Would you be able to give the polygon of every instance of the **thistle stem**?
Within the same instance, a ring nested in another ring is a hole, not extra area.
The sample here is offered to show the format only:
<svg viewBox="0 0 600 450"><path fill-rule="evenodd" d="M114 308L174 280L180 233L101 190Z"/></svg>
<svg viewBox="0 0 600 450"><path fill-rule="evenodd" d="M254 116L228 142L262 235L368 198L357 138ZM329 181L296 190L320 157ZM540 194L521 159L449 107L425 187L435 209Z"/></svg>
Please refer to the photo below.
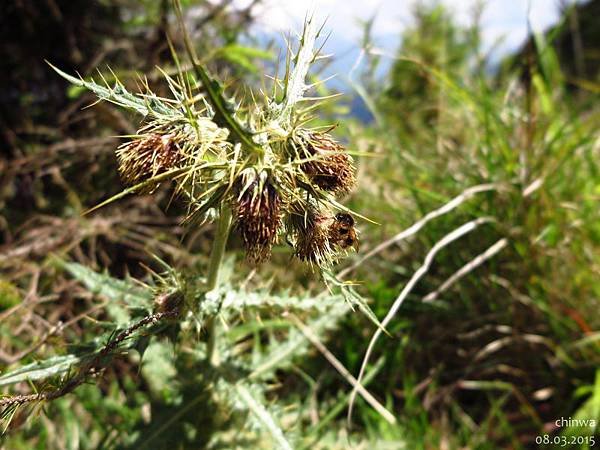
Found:
<svg viewBox="0 0 600 450"><path fill-rule="evenodd" d="M223 207L217 224L217 228L211 252L207 282L207 292L213 290L219 286L219 275L228 238L231 226L232 218L231 210L227 207ZM208 337L207 350L207 359L211 365L216 366L220 363L218 352L216 345L217 333L217 317L213 316L207 322Z"/></svg>

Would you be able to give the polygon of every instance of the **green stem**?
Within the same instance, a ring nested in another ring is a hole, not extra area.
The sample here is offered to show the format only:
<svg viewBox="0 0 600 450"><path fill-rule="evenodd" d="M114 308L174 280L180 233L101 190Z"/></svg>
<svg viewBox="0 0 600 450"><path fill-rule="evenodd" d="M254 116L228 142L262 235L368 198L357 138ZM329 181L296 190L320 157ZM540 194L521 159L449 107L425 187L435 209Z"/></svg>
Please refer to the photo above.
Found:
<svg viewBox="0 0 600 450"><path fill-rule="evenodd" d="M220 217L217 224L217 228L211 252L207 282L207 292L213 290L219 286L219 274L222 263L226 245L231 227L232 217L231 210L226 206L222 207ZM207 352L207 359L209 363L215 366L219 364L219 357L216 345L217 333L217 317L213 316L207 322L208 337Z"/></svg>
<svg viewBox="0 0 600 450"><path fill-rule="evenodd" d="M183 35L184 44L196 75L201 82L209 100L214 109L214 120L217 125L229 130L233 139L241 143L248 149L260 155L263 151L262 147L256 144L253 139L253 135L251 131L246 129L246 126L238 121L232 108L225 96L221 84L212 78L204 67L198 63L198 59L189 34L186 29L180 0L174 0L174 5L177 16Z"/></svg>

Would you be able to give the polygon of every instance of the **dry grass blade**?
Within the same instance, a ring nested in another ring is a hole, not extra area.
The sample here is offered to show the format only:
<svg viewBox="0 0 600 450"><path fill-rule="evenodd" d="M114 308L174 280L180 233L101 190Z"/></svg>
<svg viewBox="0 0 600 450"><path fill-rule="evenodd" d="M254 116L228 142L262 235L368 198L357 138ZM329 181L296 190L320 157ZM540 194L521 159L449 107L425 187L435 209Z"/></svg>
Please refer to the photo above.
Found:
<svg viewBox="0 0 600 450"><path fill-rule="evenodd" d="M350 266L339 272L338 277L343 278L356 269L368 259L395 244L417 233L430 221L438 217L448 213L478 193L499 190L501 186L494 184L482 184L468 188L460 194L441 207L428 213L420 220L414 223L413 225L380 244L360 258Z"/></svg>
<svg viewBox="0 0 600 450"><path fill-rule="evenodd" d="M423 298L423 302L432 302L438 298L441 293L442 293L463 277L497 254L508 245L508 239L502 238L482 253L477 256L472 260L463 266L446 280L440 287Z"/></svg>
<svg viewBox="0 0 600 450"><path fill-rule="evenodd" d="M371 339L367 349L357 379L357 385L359 385L364 375L365 370L376 342L382 333L382 329L385 329L397 313L403 302L419 280L429 269L437 253L449 244L472 231L482 224L493 222L495 219L488 217L482 217L468 222L449 233L437 242L427 254L421 267L415 272L397 298L381 323L382 326L376 330ZM357 392L356 386L350 398L348 414L348 422L351 422L353 407Z"/></svg>
<svg viewBox="0 0 600 450"><path fill-rule="evenodd" d="M526 342L533 345L541 345L553 350L556 348L555 344L550 340L544 336L533 334L520 334L522 335L507 336L494 340L486 345L474 356L474 360L480 360L516 342Z"/></svg>
<svg viewBox="0 0 600 450"><path fill-rule="evenodd" d="M349 384L353 386L364 399L368 403L388 422L391 424L396 424L396 419L392 413L387 409L367 390L357 380L344 366L326 347L312 331L312 330L303 323L297 316L292 314L290 317L291 321L299 328L306 337Z"/></svg>

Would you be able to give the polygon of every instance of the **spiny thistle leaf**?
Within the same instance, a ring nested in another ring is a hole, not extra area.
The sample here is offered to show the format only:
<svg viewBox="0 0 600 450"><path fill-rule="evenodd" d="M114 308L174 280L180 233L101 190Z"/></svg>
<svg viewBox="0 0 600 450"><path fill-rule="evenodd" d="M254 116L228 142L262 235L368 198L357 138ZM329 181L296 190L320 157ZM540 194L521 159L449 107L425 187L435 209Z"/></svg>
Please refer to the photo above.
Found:
<svg viewBox="0 0 600 450"><path fill-rule="evenodd" d="M84 357L76 355L70 354L68 355L51 357L45 360L32 363L21 367L3 374L0 378L0 386L4 386L27 381L34 381L42 379L46 379L60 374L68 372L72 366L79 364Z"/></svg>
<svg viewBox="0 0 600 450"><path fill-rule="evenodd" d="M288 310L325 312L343 299L343 297L329 296L316 296L312 295L300 296L287 295L285 292L274 295L263 291L249 292L236 290L231 286L225 285L221 287L222 296L221 311L232 311L242 312L252 308L267 308L270 310Z"/></svg>
<svg viewBox="0 0 600 450"><path fill-rule="evenodd" d="M248 379L268 379L272 377L276 370L283 369L289 366L292 360L303 355L312 345L308 339L300 330L294 328L289 331L287 338L283 341L271 345L268 353L259 356L253 365L253 369ZM339 320L350 310L349 304L338 301L326 313L322 313L319 317L310 321L306 324L316 336L321 336L328 330L336 328Z"/></svg>
<svg viewBox="0 0 600 450"><path fill-rule="evenodd" d="M177 111L169 107L155 96L151 96L149 100L145 98L129 93L121 83L117 81L114 88L97 84L94 80L86 81L82 78L73 77L47 62L53 70L68 81L77 86L83 87L94 93L99 99L107 101L128 109L133 110L144 116L151 114L158 116L166 116L181 115Z"/></svg>
<svg viewBox="0 0 600 450"><path fill-rule="evenodd" d="M305 22L302 36L300 42L298 51L295 57L291 58L286 61L286 72L284 82L284 90L283 97L280 102L273 103L271 109L271 115L275 121L284 129L289 129L292 115L297 104L302 101L304 94L309 87L306 83L306 79L310 66L314 62L318 52L314 50L316 41L319 36L320 30L317 26L312 16ZM290 62L293 58L294 68L290 71Z"/></svg>
<svg viewBox="0 0 600 450"><path fill-rule="evenodd" d="M85 266L75 263L69 263L61 260L57 260L57 264L68 272L76 279L86 286L90 292L106 298L108 302L106 306L108 312L115 322L116 326L123 326L131 321L131 315L128 309L133 309L145 311L150 311L152 304L152 293L150 289L144 289L141 285L136 285L131 282L114 278L105 273L99 273Z"/></svg>
<svg viewBox="0 0 600 450"><path fill-rule="evenodd" d="M368 305L365 299L355 291L351 283L340 281L329 269L324 269L322 272L323 278L329 289L334 293L338 293L343 296L347 303L351 308L358 307L371 321L371 322L389 336L389 334L382 325L377 317Z"/></svg>
<svg viewBox="0 0 600 450"><path fill-rule="evenodd" d="M84 284L88 290L92 293L100 295L112 301L117 301L132 307L139 308L150 307L152 298L152 292L138 284L128 281L115 278L105 273L99 273L86 266L76 263L67 262L56 258L56 264L60 266L76 279Z"/></svg>
<svg viewBox="0 0 600 450"><path fill-rule="evenodd" d="M120 354L126 349L137 348L140 341L147 340L148 334L152 335L161 331L160 327L148 329L148 325L154 325L162 318L174 316L171 314L152 314L125 327L114 329L98 337L83 347L86 351L81 354L71 354L59 357L51 357L44 361L28 365L3 375L0 379L0 386L25 381L34 381L40 379L48 380L52 376L63 373L68 374L62 379L59 388L40 392L24 401L19 400L19 396L4 398L4 405L10 410L12 404L26 403L30 401L35 403L46 400L53 400L69 393L88 379L91 374L96 373L110 363L114 356Z"/></svg>
<svg viewBox="0 0 600 450"><path fill-rule="evenodd" d="M264 400L256 398L250 387L238 382L233 388L239 400L244 403L255 418L257 423L261 425L266 431L270 433L277 446L276 448L283 450L292 450L292 447L286 438L281 428L277 423L275 419L263 404Z"/></svg>

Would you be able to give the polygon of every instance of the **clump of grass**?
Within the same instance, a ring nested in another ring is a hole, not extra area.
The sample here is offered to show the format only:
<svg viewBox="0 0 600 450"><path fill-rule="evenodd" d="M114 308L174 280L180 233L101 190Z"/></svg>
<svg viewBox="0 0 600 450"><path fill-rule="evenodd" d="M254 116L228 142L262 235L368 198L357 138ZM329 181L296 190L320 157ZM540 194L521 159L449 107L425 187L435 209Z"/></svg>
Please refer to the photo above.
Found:
<svg viewBox="0 0 600 450"><path fill-rule="evenodd" d="M533 446L532 436L549 429L559 435L553 424L556 418L577 410L577 386L590 386L599 357L596 346L583 349L576 344L595 334L599 324L594 311L599 286L591 274L598 269L597 209L591 209L598 180L597 111L572 102L554 52L543 36L532 36L523 67L508 78L492 79L482 68L474 70L472 62L480 52L473 35L479 30L460 30L439 7L421 11L420 28L408 30L387 87L366 100L374 109L375 125L358 132L367 148L373 148L384 157L364 161L362 184L375 193L356 200L356 207L377 217L384 227L382 242L373 242L374 229L369 229L367 251L342 273L346 276L355 272L367 278L370 294L379 299L375 311L388 330L405 344L399 348L397 340L368 346L365 354L387 358L380 378L389 383L379 394L396 388L398 407L404 410L409 426L436 436L442 427L458 444L492 448ZM435 49L422 38L434 32L444 44ZM347 352L364 342L363 334L343 345ZM355 369L358 374L369 366L365 361Z"/></svg>

